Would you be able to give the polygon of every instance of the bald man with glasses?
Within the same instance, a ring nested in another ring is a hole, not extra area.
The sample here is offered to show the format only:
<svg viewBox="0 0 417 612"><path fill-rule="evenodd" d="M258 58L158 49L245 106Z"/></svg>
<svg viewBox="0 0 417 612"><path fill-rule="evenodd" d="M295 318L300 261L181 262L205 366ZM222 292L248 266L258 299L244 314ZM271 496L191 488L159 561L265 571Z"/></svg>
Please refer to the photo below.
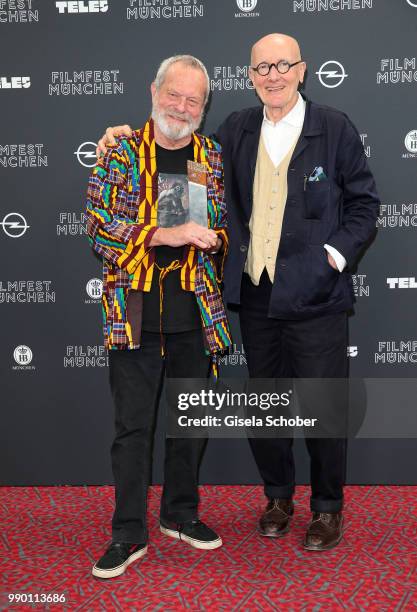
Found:
<svg viewBox="0 0 417 612"><path fill-rule="evenodd" d="M229 247L224 276L224 301L238 306L242 336L250 376L254 378L346 378L348 374L347 344L348 338L347 312L352 309L354 298L350 274L363 250L374 235L379 204L375 183L369 168L358 131L344 112L311 102L299 92L306 70L297 40L284 34L270 34L257 41L252 49L249 73L262 105L232 113L217 130L216 137L223 149L226 198L229 214ZM311 468L311 519L303 543L306 551L330 550L340 542L343 532L343 492L346 468L346 439L339 438L306 438ZM259 530L262 536L280 537L288 532L294 511L295 472L291 438L253 439L249 441L263 481L268 503L259 521ZM109 130L99 144L99 150L130 129L126 126ZM340 411L342 406L335 402L334 411Z"/></svg>

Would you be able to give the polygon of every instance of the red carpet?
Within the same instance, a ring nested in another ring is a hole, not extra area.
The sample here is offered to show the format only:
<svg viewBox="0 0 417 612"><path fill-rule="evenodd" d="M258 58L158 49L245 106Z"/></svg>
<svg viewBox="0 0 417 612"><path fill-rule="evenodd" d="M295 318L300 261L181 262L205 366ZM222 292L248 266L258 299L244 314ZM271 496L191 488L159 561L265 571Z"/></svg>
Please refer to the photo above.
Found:
<svg viewBox="0 0 417 612"><path fill-rule="evenodd" d="M3 593L64 593L67 601L48 608L54 610L211 610L215 611L244 610L322 611L351 610L400 611L417 610L417 487L346 487L345 538L337 548L326 553L304 552L300 544L309 519L307 487L298 487L295 516L290 533L280 540L259 537L256 532L257 518L264 504L261 487L235 486L206 486L201 489L201 518L218 530L225 544L219 550L202 552L162 535L158 528L160 487L152 487L149 503L150 546L146 557L129 567L124 575L106 582L91 577L91 567L109 541L113 491L111 487L70 487L4 488L0 490L2 523L0 568ZM9 605L3 594L0 609L39 610L46 606Z"/></svg>

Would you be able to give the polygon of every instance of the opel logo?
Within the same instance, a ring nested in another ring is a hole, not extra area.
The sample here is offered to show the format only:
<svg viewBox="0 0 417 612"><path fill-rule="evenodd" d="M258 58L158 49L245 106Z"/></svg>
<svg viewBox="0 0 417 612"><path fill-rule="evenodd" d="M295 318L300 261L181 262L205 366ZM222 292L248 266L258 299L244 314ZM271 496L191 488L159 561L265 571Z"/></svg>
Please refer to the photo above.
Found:
<svg viewBox="0 0 417 612"><path fill-rule="evenodd" d="M327 88L335 88L339 86L344 80L348 75L345 70L342 64L335 60L331 60L324 63L316 73L322 85Z"/></svg>
<svg viewBox="0 0 417 612"><path fill-rule="evenodd" d="M1 224L6 235L12 238L18 238L24 235L27 230L30 226L28 226L26 220L20 213L16 213L12 212L7 214L3 219Z"/></svg>
<svg viewBox="0 0 417 612"><path fill-rule="evenodd" d="M79 163L85 167L90 168L94 167L97 163L96 150L97 144L93 142L89 141L82 143L74 153L77 158Z"/></svg>

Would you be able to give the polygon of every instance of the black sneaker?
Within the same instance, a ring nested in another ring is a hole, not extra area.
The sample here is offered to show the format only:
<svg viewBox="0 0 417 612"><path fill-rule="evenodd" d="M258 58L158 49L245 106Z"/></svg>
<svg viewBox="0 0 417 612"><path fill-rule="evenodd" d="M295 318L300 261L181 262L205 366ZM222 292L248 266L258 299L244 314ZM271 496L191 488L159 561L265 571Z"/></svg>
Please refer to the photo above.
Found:
<svg viewBox="0 0 417 612"><path fill-rule="evenodd" d="M222 545L222 540L215 532L199 520L192 520L179 524L160 520L160 529L162 533L173 538L182 540L183 541L198 549L209 550L216 549Z"/></svg>
<svg viewBox="0 0 417 612"><path fill-rule="evenodd" d="M121 542L112 542L111 544L104 554L93 567L92 572L93 575L100 578L110 578L118 576L124 573L127 568L131 563L145 555L147 551L147 545L143 544L133 544Z"/></svg>

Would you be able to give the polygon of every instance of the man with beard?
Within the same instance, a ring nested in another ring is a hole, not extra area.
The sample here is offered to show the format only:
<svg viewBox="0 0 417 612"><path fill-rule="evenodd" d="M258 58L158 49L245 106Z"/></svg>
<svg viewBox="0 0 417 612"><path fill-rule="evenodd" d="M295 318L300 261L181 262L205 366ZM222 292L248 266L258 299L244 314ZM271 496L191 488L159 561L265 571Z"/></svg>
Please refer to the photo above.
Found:
<svg viewBox="0 0 417 612"><path fill-rule="evenodd" d="M368 166L359 134L349 118L340 111L311 102L298 91L306 70L297 40L284 34L269 34L252 46L250 76L262 105L232 113L217 130L216 137L222 146L225 172L226 199L228 204L230 242L224 277L224 298L226 303L238 305L242 336L250 376L254 378L345 378L348 374L347 344L348 338L347 313L353 306L353 292L350 274L367 244L374 236L379 203L374 180ZM310 507L313 514L304 539L304 547L311 551L327 550L337 545L342 537L343 490L346 470L346 439L329 438L306 438L311 464L311 489ZM291 438L250 438L250 443L269 501L260 519L259 529L262 536L279 537L288 532L294 510L295 472ZM129 125L109 129L99 143L99 152L116 137L129 132ZM344 415L341 398L336 402L328 403L341 422Z"/></svg>
<svg viewBox="0 0 417 612"><path fill-rule="evenodd" d="M153 106L151 119L101 158L90 178L87 203L88 231L92 248L104 258L103 302L105 346L109 351L110 384L115 407L115 437L111 451L116 503L112 523L112 542L91 572L102 579L121 575L128 565L146 553L148 534L146 522L147 492L150 477L153 430L164 374L176 378L203 378L208 376L211 360L230 345L230 333L217 281L222 265L220 260L218 269L213 255L227 250L226 213L223 195L222 162L219 144L194 132L200 124L209 91L209 79L204 65L194 57L185 55L168 58L162 63L151 88ZM198 519L198 471L206 440L167 438L165 448L165 479L160 512L160 529L164 534L204 550L218 548L223 543L215 532ZM168 228L157 227L158 176L159 172L186 175L188 159L203 164L206 173L210 227L204 227L192 222Z"/></svg>

